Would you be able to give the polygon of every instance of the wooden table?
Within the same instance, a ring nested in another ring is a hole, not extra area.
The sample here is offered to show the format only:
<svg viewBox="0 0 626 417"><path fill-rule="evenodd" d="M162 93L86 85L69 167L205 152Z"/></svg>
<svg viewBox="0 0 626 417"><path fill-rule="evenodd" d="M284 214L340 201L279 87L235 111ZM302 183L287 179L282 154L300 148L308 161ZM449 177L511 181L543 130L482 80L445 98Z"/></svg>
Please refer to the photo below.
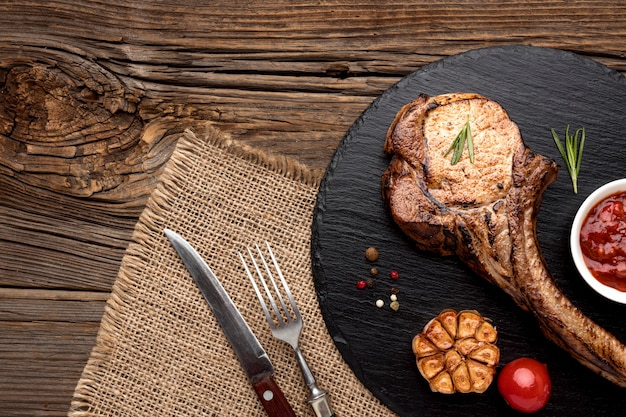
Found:
<svg viewBox="0 0 626 417"><path fill-rule="evenodd" d="M207 122L256 147L295 158L313 168L324 169L347 129L372 100L406 74L443 57L475 48L519 43L569 50L590 57L618 71L626 72L626 6L617 1L364 1L354 5L351 1L297 2L280 0L254 2L181 0L174 2L152 1L0 1L0 416L65 416L74 388L93 346L106 300L134 226L183 128L201 129Z"/></svg>

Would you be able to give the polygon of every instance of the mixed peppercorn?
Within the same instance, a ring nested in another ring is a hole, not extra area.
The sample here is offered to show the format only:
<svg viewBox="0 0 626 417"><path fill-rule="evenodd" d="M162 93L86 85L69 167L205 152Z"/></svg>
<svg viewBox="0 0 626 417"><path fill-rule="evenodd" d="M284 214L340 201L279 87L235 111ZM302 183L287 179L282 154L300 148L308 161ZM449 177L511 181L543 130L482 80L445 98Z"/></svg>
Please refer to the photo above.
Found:
<svg viewBox="0 0 626 417"><path fill-rule="evenodd" d="M379 273L378 267L372 266L369 271L372 278L366 279L361 279L356 281L356 287L361 290L374 287L376 282L373 277L377 277ZM400 306L397 295L400 290L396 287L391 287L389 299L390 300L389 307L394 311L398 311ZM376 262L379 258L379 251L374 247L368 247L365 251L365 259L371 263ZM398 280L400 276L399 272L394 269L389 272L389 278L394 281ZM374 304L379 308L385 307L385 301L382 299L377 299Z"/></svg>

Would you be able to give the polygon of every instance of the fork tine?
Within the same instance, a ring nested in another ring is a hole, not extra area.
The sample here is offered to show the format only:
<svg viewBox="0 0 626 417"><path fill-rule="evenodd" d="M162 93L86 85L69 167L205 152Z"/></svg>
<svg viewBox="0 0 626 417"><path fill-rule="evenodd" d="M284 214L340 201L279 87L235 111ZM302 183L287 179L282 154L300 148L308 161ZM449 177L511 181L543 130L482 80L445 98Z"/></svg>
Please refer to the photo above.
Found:
<svg viewBox="0 0 626 417"><path fill-rule="evenodd" d="M266 240L266 244L270 257L279 277L284 290L290 303L292 309L295 315L296 320L301 317L301 316L294 298L291 293L290 289L283 275L278 263L270 246ZM283 300L280 296L280 292L277 290L283 307L287 310ZM272 280L274 282L273 277Z"/></svg>
<svg viewBox="0 0 626 417"><path fill-rule="evenodd" d="M238 252L238 254L244 267L246 273L248 277L251 282L266 318L271 328L274 328L274 322L255 279L254 278L241 252ZM251 258L253 263L256 270L258 271L258 266L252 257ZM262 280L266 292L268 291L267 287L264 281ZM276 307L274 304L274 308L276 311ZM249 254L250 252L249 248L248 250Z"/></svg>
<svg viewBox="0 0 626 417"><path fill-rule="evenodd" d="M249 278L255 288L255 291L264 311L267 310L266 318L271 328L274 329L278 326L286 325L294 321L292 313L288 308L277 285L270 267L267 262L259 246L255 245L258 256L255 256L250 248L246 248L256 274L261 283L266 297L263 297L262 293L254 277L255 275L250 270L241 254L240 255ZM269 301L274 314L273 317L265 300ZM279 307L274 297L278 297L280 307ZM261 267L256 258L260 259ZM268 283L268 279L271 283L271 289ZM274 258L274 265L277 265ZM279 269L278 273L282 276Z"/></svg>
<svg viewBox="0 0 626 417"><path fill-rule="evenodd" d="M283 324L288 324L298 319L299 317L299 313L285 280L274 256L271 250L271 248L268 242L266 243L275 271L279 277L285 293L290 303L292 309L290 310L285 302L281 291L279 288L273 273L258 245L256 245L257 251L265 269L265 271L271 282L275 293L280 303L284 315L280 317L283 321Z"/></svg>
<svg viewBox="0 0 626 417"><path fill-rule="evenodd" d="M268 299L272 307L277 320L280 324L282 322L282 318L280 310L277 305L271 291L263 274L250 248L247 248L249 255L251 258L256 271L259 278L262 284ZM264 259L257 245L255 245L258 253L260 254L260 258L267 272L268 269ZM271 272L269 276L276 289L276 286L271 277Z"/></svg>

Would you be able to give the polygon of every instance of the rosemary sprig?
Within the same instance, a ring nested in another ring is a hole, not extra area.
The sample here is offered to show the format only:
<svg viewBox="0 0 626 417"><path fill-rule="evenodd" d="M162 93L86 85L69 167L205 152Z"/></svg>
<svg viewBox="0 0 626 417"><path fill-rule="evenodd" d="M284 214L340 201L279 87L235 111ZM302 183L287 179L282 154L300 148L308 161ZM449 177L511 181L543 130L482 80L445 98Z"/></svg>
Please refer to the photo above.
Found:
<svg viewBox="0 0 626 417"><path fill-rule="evenodd" d="M465 144L467 142L469 157L471 163L474 163L474 148L471 130L470 126L469 115L465 124L461 130L457 135L453 141L450 147L443 156L447 156L453 151L451 162L452 166L458 163L462 155Z"/></svg>
<svg viewBox="0 0 626 417"><path fill-rule="evenodd" d="M569 135L569 125L567 125L565 133L565 144L562 143L554 129L550 129L555 143L564 161L572 181L573 189L574 193L577 194L577 181L581 164L585 139L585 129L584 127L577 129L574 136Z"/></svg>

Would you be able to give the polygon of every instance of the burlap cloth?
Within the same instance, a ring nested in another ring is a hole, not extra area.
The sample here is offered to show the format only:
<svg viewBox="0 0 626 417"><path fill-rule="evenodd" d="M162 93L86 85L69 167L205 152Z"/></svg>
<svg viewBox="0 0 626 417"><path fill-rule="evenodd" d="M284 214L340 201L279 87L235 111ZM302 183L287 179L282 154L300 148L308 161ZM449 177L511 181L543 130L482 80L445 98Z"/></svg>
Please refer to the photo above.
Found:
<svg viewBox="0 0 626 417"><path fill-rule="evenodd" d="M96 344L76 388L69 413L70 417L101 416L137 417L176 416L265 416L264 411L211 311L163 232L166 227L178 232L197 248L212 268L268 353L276 369L275 378L298 416L314 416L306 401L308 394L291 348L272 337L255 295L236 252L256 242L270 241L305 321L301 347L321 386L330 393L337 416L394 416L359 381L342 359L325 327L314 288L310 258L311 221L320 175L287 158L273 157L240 145L210 128L206 133L196 135L188 131L183 135L138 223L106 306Z"/></svg>

